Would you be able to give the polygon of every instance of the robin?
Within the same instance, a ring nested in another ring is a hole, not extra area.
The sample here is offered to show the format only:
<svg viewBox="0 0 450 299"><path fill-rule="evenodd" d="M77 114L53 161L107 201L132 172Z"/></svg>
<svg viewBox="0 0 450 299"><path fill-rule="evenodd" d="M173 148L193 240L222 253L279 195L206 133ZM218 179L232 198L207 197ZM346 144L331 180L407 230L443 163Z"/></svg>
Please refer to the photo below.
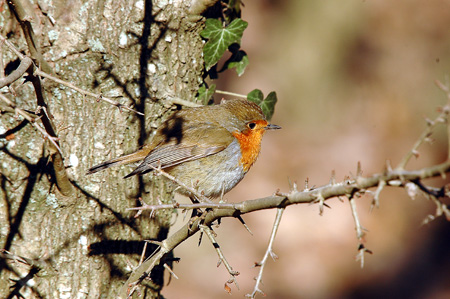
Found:
<svg viewBox="0 0 450 299"><path fill-rule="evenodd" d="M150 143L145 145L139 151L104 162L89 169L87 174L91 174L110 167L140 161L140 163L126 178L151 171L155 168L160 168L188 186L194 187L205 196L211 198L217 198L228 192L240 182L255 162L260 152L262 137L267 130L280 129L281 127L268 123L260 107L255 103L245 100L236 99L232 100L223 100L220 105L206 106L182 109L173 114L157 131ZM178 192L191 197L195 196L183 188L179 188Z"/></svg>

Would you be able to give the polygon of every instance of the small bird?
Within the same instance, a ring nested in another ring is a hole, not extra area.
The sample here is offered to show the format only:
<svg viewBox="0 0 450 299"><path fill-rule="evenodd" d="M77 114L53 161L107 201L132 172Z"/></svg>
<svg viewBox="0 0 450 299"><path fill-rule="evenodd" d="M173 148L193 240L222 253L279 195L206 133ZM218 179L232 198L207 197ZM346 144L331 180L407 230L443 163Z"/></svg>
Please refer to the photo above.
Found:
<svg viewBox="0 0 450 299"><path fill-rule="evenodd" d="M89 169L87 174L91 174L113 166L141 161L139 165L129 174L123 178L148 172L155 168L159 168L170 174L187 186L195 188L202 194L209 198L217 198L228 192L238 184L256 161L260 152L262 137L267 130L282 129L278 126L267 122L260 107L256 104L246 100L235 99L231 100L222 100L221 105L206 106L182 109L176 112L160 126L151 141L136 152L104 162ZM192 198L193 194L184 188L178 188L178 192Z"/></svg>

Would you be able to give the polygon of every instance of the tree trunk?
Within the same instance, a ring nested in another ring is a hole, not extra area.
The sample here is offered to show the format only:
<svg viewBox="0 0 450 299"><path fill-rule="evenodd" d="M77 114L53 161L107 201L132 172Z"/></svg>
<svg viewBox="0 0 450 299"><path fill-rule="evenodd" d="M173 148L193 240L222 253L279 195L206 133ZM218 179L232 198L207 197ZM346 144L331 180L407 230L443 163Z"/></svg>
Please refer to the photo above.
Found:
<svg viewBox="0 0 450 299"><path fill-rule="evenodd" d="M146 203L172 201L172 193L162 181L151 175L121 179L132 170L128 166L109 169L89 176L84 175L88 168L105 160L131 152L149 140L154 129L176 108L170 100L173 96L192 101L202 80L203 61L201 56L202 42L199 33L203 26L203 18L188 15L189 1L169 1L159 5L157 1L56 1L50 2L22 0L22 5L26 8L44 60L48 63L57 77L85 89L114 99L141 112L144 116L107 104L99 99L88 98L70 88L46 79L43 81L47 100L47 111L58 137L67 172L73 188L69 191L58 189L53 168L56 162L51 155L49 143L26 121L2 109L0 121L0 201L1 247L15 255L38 260L39 272L28 283L29 287L13 287L12 279L19 279L36 270L17 262L1 261L0 272L0 294L5 295L18 291L27 298L113 298L139 260L144 247L144 240L160 240L167 235L171 218L171 211L156 212L151 218L147 212L137 218L127 208L139 205L139 197ZM21 27L14 17L11 4L0 15L1 33L27 54L28 50ZM8 95L20 108L33 111L38 109L33 84L17 82L13 85L17 96ZM163 284L163 276L162 271L153 274L146 288L140 288L142 298L157 297ZM17 57L2 44L2 60L8 67ZM146 254L150 254L154 245L148 244Z"/></svg>

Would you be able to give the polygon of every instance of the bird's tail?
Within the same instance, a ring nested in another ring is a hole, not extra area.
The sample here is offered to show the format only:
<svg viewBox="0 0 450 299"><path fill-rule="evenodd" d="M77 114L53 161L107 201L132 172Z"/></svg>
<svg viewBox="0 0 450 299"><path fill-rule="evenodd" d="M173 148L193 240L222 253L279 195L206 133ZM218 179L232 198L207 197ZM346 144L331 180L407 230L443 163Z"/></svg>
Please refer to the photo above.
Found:
<svg viewBox="0 0 450 299"><path fill-rule="evenodd" d="M138 151L133 153L126 155L110 160L104 162L100 164L94 166L89 169L86 174L89 175L108 168L115 166L131 163L136 162L143 159L141 151Z"/></svg>

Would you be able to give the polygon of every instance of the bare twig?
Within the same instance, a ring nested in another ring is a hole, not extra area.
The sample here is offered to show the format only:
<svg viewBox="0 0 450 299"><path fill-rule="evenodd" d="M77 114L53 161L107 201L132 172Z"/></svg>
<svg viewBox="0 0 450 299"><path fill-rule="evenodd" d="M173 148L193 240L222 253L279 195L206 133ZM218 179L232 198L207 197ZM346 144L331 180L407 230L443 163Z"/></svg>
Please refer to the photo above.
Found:
<svg viewBox="0 0 450 299"><path fill-rule="evenodd" d="M35 121L40 118L34 118L30 116L27 112L17 107L16 107L15 103L7 98L7 97L0 93L0 100L4 102L10 106L15 112L16 113L22 116L34 127L42 134L44 138L49 140L55 147L62 156L62 152L57 142L57 138L54 137L49 135L46 131L35 122Z"/></svg>
<svg viewBox="0 0 450 299"><path fill-rule="evenodd" d="M240 273L239 272L234 270L228 262L223 253L215 238L214 234L210 227L209 227L205 225L200 225L200 231L205 232L208 238L212 244L216 251L219 257L219 261L217 265L218 266L223 263L225 267L230 275L230 279L226 282L229 283L234 283L236 286L238 290L239 288L236 278Z"/></svg>
<svg viewBox="0 0 450 299"><path fill-rule="evenodd" d="M11 74L4 78L0 79L0 88L4 88L3 87L11 84L17 80L24 75L25 72L29 69L33 62L32 62L31 58L27 57L23 58L25 59L22 59L20 64L18 68L14 70Z"/></svg>
<svg viewBox="0 0 450 299"><path fill-rule="evenodd" d="M131 298L132 295L136 290L139 286L141 282L149 276L152 269L159 264L162 259L166 254L172 250L167 245L166 239L162 242L158 242L159 246L152 255L143 262L132 274L125 285L120 289L118 298ZM134 275L139 271L139 275ZM142 272L140 271L142 268Z"/></svg>
<svg viewBox="0 0 450 299"><path fill-rule="evenodd" d="M423 224L426 224L440 216L445 215L446 219L450 222L450 212L449 208L445 203L440 200L440 198L447 197L448 199L449 195L448 185L444 186L441 188L437 188L426 186L419 181L415 181L412 183L408 183L405 187L407 190L409 196L414 199L418 192L420 190L424 196L431 200L436 206L436 211L434 215L428 215L426 219L423 222ZM415 188L411 187L415 185Z"/></svg>
<svg viewBox="0 0 450 299"><path fill-rule="evenodd" d="M175 209L190 210L195 209L210 208L210 209L214 208L218 209L227 208L236 208L235 204L231 203L205 203L201 202L203 203L185 204L180 204L178 203L168 204L148 205L146 204L139 207L134 207L126 209L129 210L156 210Z"/></svg>
<svg viewBox="0 0 450 299"><path fill-rule="evenodd" d="M176 97L172 97L168 99L172 102L170 103L180 105L187 107L201 107L202 105L186 100Z"/></svg>
<svg viewBox="0 0 450 299"><path fill-rule="evenodd" d="M355 200L353 196L349 197L349 201L355 225L356 235L359 242L358 248L357 261L360 261L361 267L362 269L364 266L364 253L366 252L371 253L371 251L366 248L365 248L363 239L365 234L364 229L361 224L358 216L356 204Z"/></svg>
<svg viewBox="0 0 450 299"><path fill-rule="evenodd" d="M355 227L357 239L361 242L365 234L362 227L357 213L357 209L356 205L355 200L352 196L349 200L350 205L352 213L353 218L355 223Z"/></svg>
<svg viewBox="0 0 450 299"><path fill-rule="evenodd" d="M436 79L436 84L445 94L447 98L447 106L450 106L450 88L444 84L437 80ZM448 148L447 159L450 159L450 123L448 120L447 123L447 138Z"/></svg>
<svg viewBox="0 0 450 299"><path fill-rule="evenodd" d="M278 208L276 216L272 230L268 246L261 262L254 264L261 268L258 274L253 292L251 294L247 294L246 297L255 298L256 294L259 293L265 296L265 293L259 288L262 283L262 277L265 266L270 255L274 261L278 258L273 251L273 246L277 231L285 208Z"/></svg>
<svg viewBox="0 0 450 299"><path fill-rule="evenodd" d="M0 249L0 258L10 260L14 262L18 262L24 264L28 266L35 267L39 269L41 269L45 267L45 263L43 261L32 259L14 254L4 249Z"/></svg>
<svg viewBox="0 0 450 299"><path fill-rule="evenodd" d="M40 48L39 43L35 35L32 27L31 20L36 19L34 15L34 11L25 5L22 5L22 2L18 0L11 0L7 2L10 9L14 14L17 20L20 24L22 28L25 37L31 57L35 62L38 66L48 73L52 72L51 68L45 60L42 55ZM22 59L21 55L17 55Z"/></svg>
<svg viewBox="0 0 450 299"><path fill-rule="evenodd" d="M418 149L422 143L428 140L432 133L435 127L440 124L445 124L448 115L450 110L450 106L446 104L442 109L441 113L433 120L427 120L427 126L423 133L420 136L411 149L403 158L397 167L397 169L404 169L406 165L413 156L418 156L419 154Z"/></svg>
<svg viewBox="0 0 450 299"><path fill-rule="evenodd" d="M240 94L226 91L216 90L215 93L220 94L236 97L242 98L246 99L247 97L247 96Z"/></svg>
<svg viewBox="0 0 450 299"><path fill-rule="evenodd" d="M39 76L44 77L58 83L68 87L84 95L90 96L96 99L96 100L100 100L112 105L120 109L125 109L133 112L139 115L144 115L144 114L129 107L104 96L101 94L97 94L83 89L76 86L75 85L55 77L38 69L34 71L34 74Z"/></svg>
<svg viewBox="0 0 450 299"><path fill-rule="evenodd" d="M0 36L0 41L1 41L7 45L9 49L22 60L26 57L26 56L21 53L13 44L4 37L1 34Z"/></svg>
<svg viewBox="0 0 450 299"><path fill-rule="evenodd" d="M376 190L371 204L370 211L372 211L374 207L380 208L379 207L379 197L381 192L386 185L386 182L382 180L381 180Z"/></svg>

